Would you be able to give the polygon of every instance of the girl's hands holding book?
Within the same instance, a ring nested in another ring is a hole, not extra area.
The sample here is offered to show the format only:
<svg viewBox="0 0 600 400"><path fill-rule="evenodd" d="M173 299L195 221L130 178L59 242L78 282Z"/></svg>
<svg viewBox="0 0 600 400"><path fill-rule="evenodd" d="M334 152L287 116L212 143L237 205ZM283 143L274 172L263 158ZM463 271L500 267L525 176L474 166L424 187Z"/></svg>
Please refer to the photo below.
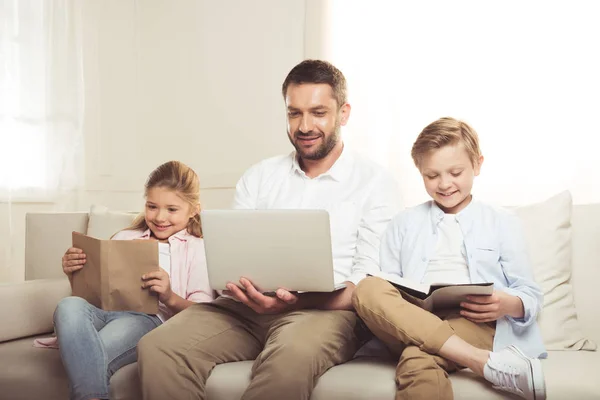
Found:
<svg viewBox="0 0 600 400"><path fill-rule="evenodd" d="M70 247L65 253L62 258L62 264L63 272L68 276L74 272L81 269L86 262L86 254L80 248Z"/></svg>
<svg viewBox="0 0 600 400"><path fill-rule="evenodd" d="M170 283L170 278L166 271L162 269L148 273L142 275L143 284L142 282L142 288L148 288L152 291L158 294L160 300L163 304L168 305L171 298L173 294Z"/></svg>
<svg viewBox="0 0 600 400"><path fill-rule="evenodd" d="M515 296L510 295L502 291L494 290L493 294L488 296L476 295L467 296L468 301L460 303L462 308L460 315L476 323L482 323L494 321L500 318L508 315L514 318L523 318L524 314L523 304L520 298Z"/></svg>

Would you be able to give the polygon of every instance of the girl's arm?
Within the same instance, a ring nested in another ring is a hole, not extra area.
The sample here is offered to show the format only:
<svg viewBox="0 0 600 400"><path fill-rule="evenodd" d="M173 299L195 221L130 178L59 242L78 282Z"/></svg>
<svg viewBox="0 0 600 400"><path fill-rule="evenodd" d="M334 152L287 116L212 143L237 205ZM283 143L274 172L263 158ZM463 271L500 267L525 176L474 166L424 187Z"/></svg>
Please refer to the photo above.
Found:
<svg viewBox="0 0 600 400"><path fill-rule="evenodd" d="M146 288L158 294L159 300L161 302L165 305L175 314L195 303L191 301L184 299L172 291L171 287L170 278L166 271L162 269L148 273L147 273L142 276L143 283L142 284L142 288Z"/></svg>
<svg viewBox="0 0 600 400"><path fill-rule="evenodd" d="M192 301L184 299L175 293L172 293L168 301L163 303L175 314L176 314L190 306L196 303Z"/></svg>

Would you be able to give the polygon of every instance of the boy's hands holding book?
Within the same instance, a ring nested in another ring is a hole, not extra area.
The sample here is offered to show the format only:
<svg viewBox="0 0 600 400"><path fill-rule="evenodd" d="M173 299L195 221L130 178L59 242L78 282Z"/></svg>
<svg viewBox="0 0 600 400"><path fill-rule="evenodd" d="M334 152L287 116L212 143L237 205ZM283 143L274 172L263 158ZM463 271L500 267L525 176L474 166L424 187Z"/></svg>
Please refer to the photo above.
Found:
<svg viewBox="0 0 600 400"><path fill-rule="evenodd" d="M148 288L159 295L159 301L168 306L170 300L173 295L170 282L170 278L166 271L162 269L158 270L147 273L141 276L143 281L142 288Z"/></svg>
<svg viewBox="0 0 600 400"><path fill-rule="evenodd" d="M493 294L488 296L472 295L467 296L468 301L461 304L462 309L460 315L476 323L482 323L494 321L500 318L508 315L514 318L523 318L524 312L523 303L519 297L510 295L502 291L494 290Z"/></svg>

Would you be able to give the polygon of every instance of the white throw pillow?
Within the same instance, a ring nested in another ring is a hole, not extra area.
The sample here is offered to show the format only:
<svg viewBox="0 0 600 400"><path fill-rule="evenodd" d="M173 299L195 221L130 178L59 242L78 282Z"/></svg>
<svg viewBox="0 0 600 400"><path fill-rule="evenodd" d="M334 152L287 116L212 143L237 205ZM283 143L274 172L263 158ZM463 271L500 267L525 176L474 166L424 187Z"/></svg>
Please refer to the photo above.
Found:
<svg viewBox="0 0 600 400"><path fill-rule="evenodd" d="M108 207L97 205L92 205L89 214L89 221L86 235L100 239L109 239L117 232L130 226L137 215L136 213L109 211Z"/></svg>
<svg viewBox="0 0 600 400"><path fill-rule="evenodd" d="M541 203L515 208L515 213L521 218L535 280L540 285L544 295L544 305L538 321L546 348L550 350L594 350L597 346L592 342L584 337L578 322L571 281L572 265L571 224L572 198L570 192L565 191Z"/></svg>

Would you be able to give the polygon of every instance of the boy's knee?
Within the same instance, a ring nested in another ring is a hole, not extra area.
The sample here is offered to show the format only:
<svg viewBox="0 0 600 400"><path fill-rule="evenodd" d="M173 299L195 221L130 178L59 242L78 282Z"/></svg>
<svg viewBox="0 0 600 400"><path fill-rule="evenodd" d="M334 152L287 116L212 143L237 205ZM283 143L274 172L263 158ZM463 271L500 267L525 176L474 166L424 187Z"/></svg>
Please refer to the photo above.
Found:
<svg viewBox="0 0 600 400"><path fill-rule="evenodd" d="M360 305L368 304L374 299L384 290L383 286L388 283L379 277L367 277L361 280L353 291L352 300L353 308L358 309Z"/></svg>

